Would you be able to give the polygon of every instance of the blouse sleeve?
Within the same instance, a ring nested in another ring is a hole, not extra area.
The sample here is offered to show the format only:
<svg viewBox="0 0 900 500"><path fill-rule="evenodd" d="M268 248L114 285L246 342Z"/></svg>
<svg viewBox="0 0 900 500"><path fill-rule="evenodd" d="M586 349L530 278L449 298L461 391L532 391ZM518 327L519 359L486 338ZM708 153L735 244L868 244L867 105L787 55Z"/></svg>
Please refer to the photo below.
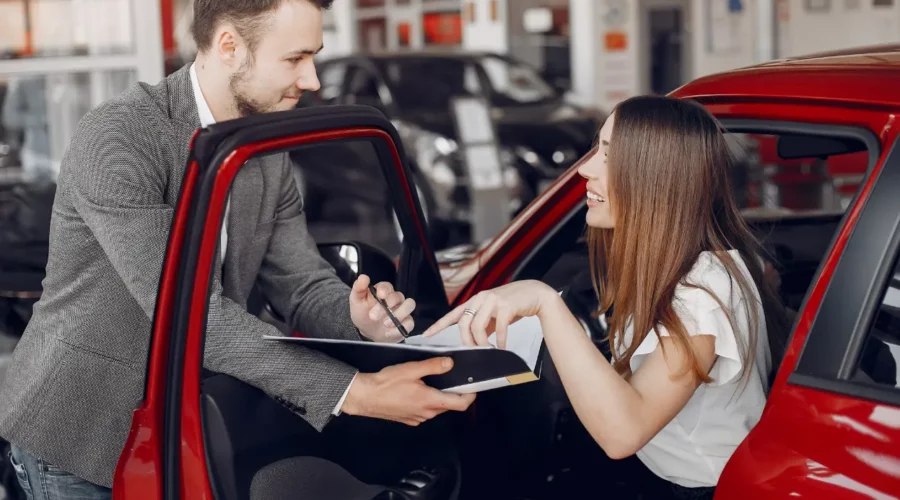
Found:
<svg viewBox="0 0 900 500"><path fill-rule="evenodd" d="M743 331L735 332L723 307L706 290L689 287L679 287L676 296L675 310L685 327L689 335L710 335L715 337L715 352L717 357L709 374L712 379L710 385L718 386L730 383L737 379L743 368L743 364L737 338L737 334L746 335ZM743 305L743 301L728 300L729 295L737 295L737 285L731 290L730 276L725 273L725 277L728 281L723 286L715 280L704 284L728 307L735 303ZM633 370L642 363L645 356L652 353L659 345L659 340L654 332L650 332L635 352L631 364ZM732 307L735 322L740 330L746 329L746 310L742 307L737 310ZM659 327L659 336L669 336L669 332L664 327Z"/></svg>

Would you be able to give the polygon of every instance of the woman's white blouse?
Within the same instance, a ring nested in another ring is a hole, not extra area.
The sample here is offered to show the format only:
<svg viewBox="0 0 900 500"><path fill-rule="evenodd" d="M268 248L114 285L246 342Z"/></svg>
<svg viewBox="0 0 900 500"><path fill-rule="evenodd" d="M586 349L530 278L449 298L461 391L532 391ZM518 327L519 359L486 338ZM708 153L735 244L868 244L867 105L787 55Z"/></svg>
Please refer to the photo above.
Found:
<svg viewBox="0 0 900 500"><path fill-rule="evenodd" d="M683 282L704 286L714 293L731 312L738 330L733 329L720 304L704 290L680 285L675 292L674 309L690 335L714 335L717 358L709 375L714 382L701 385L678 415L636 454L648 468L662 478L686 487L716 486L725 464L759 419L766 401L768 375L771 364L764 314L758 291L754 286L754 297L747 301L721 261L713 252L703 252ZM747 314L748 303L758 320L756 355L747 378L741 378L742 366L739 343L748 349L750 337L750 324ZM648 355L658 348L659 340L652 331L639 346L630 362L632 373L636 372ZM748 282L753 286L753 281L739 253L733 249L730 254ZM629 346L634 334L629 324L624 333L624 343L616 348L622 353ZM668 332L660 325L659 334L667 337Z"/></svg>

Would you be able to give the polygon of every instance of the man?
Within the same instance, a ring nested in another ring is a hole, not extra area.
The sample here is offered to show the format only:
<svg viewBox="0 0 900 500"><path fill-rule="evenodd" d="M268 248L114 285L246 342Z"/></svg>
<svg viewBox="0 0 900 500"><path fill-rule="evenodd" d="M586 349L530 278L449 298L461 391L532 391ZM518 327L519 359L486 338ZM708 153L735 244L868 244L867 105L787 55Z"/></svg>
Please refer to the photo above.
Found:
<svg viewBox="0 0 900 500"><path fill-rule="evenodd" d="M24 487L52 499L109 498L116 463L130 427L131 413L142 398L149 334L164 252L193 131L203 125L253 114L292 109L303 91L319 89L312 56L322 47L322 11L332 0L194 0L195 18L192 30L199 49L197 60L154 86L139 84L88 114L80 123L62 163L54 209L44 294L15 353L0 399L0 435L13 443L12 459ZM285 154L250 160L235 180L224 224L222 262L218 262L209 306L205 364L210 370L231 375L258 387L322 430L334 415L342 412L417 425L447 410L465 411L474 397L446 394L423 385L420 378L449 370L449 360L437 359L392 367L376 374L363 373L318 353L262 340L263 335L279 333L244 310L251 288L257 283L275 309L296 329L312 336L397 341L400 337L368 292L368 277L361 277L350 291L316 252L301 213L302 202ZM414 303L383 283L377 289L407 328L411 328Z"/></svg>

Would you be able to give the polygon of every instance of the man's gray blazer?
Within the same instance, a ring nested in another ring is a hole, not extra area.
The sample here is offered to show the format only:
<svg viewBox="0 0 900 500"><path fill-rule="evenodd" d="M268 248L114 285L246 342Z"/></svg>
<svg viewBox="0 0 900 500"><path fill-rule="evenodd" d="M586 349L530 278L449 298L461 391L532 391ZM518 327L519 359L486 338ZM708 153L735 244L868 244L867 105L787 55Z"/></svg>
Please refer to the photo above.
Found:
<svg viewBox="0 0 900 500"><path fill-rule="evenodd" d="M0 396L0 435L28 452L92 482L109 487L130 427L132 413L142 398L149 338L163 259L192 135L200 125L187 66L156 85L139 84L87 114L80 123L62 162L52 217L47 273L42 297L17 349ZM307 231L300 195L285 154L252 160L240 170L232 190L224 273L218 264L210 302L204 364L209 370L229 374L284 400L317 429L323 428L357 370L315 352L261 339L265 335L280 335L279 330L247 313L244 307L255 282L288 324L313 337L360 339L349 317L349 291L319 254Z"/></svg>

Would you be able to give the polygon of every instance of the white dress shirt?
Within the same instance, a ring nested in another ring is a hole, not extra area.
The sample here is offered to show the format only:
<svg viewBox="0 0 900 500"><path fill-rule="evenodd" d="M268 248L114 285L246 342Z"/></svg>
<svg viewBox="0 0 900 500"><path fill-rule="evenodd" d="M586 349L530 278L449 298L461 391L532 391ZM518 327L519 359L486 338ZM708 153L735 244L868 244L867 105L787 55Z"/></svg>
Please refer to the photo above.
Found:
<svg viewBox="0 0 900 500"><path fill-rule="evenodd" d="M203 94L196 71L194 62L191 66L189 72L201 126L204 128L216 123L216 121ZM225 213L221 233L221 260L224 265L228 239L227 227L230 208L230 192L226 204ZM355 379L355 375L333 411L333 415L340 415L340 411L349 391L350 387Z"/></svg>
<svg viewBox="0 0 900 500"><path fill-rule="evenodd" d="M703 252L685 279L687 283L704 286L716 295L732 315L737 331L731 325L721 305L704 290L680 285L676 288L673 306L689 335L711 335L715 337L715 351L717 358L709 374L713 381L698 388L682 410L636 454L641 461L658 476L685 487L715 487L729 458L759 420L766 402L767 378L771 363L765 318L758 291L747 301L719 258L713 252ZM747 312L748 302L753 306L751 312L758 320L756 356L745 381L740 376L743 366L739 345L748 346L750 327ZM644 361L660 345L656 334L650 332L638 347L630 361L632 372L636 372ZM738 250L728 252L747 281L752 284L753 280ZM616 348L623 353L634 337L630 323L624 333L624 342ZM668 336L667 330L660 325L659 335Z"/></svg>

